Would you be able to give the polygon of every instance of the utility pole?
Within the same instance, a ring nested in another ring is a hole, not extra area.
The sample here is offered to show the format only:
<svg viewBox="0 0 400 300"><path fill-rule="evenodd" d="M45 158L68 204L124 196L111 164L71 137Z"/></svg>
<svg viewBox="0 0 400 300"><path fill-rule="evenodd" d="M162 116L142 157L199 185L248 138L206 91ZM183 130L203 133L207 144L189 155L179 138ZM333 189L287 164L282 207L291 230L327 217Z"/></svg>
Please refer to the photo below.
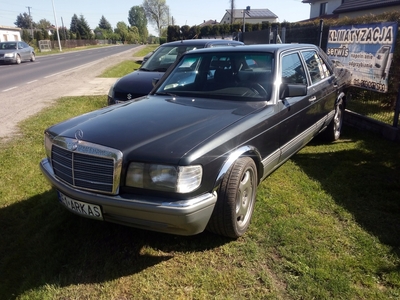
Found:
<svg viewBox="0 0 400 300"><path fill-rule="evenodd" d="M52 0L53 12L55 21L56 29L58 39L59 49L61 53L62 51L60 39L58 26L57 21L56 13L54 5L54 0Z"/></svg>
<svg viewBox="0 0 400 300"><path fill-rule="evenodd" d="M30 9L33 7L28 6L27 9L28 7L29 16L29 20L31 32L31 34L32 40L34 38L33 33L32 21Z"/></svg>

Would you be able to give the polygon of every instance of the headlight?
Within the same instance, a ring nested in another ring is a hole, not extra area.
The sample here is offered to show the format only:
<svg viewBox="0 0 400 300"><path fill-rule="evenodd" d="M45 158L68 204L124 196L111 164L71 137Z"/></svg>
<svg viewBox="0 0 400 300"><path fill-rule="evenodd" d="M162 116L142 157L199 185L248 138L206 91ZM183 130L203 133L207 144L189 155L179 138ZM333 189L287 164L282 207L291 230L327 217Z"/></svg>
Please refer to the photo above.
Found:
<svg viewBox="0 0 400 300"><path fill-rule="evenodd" d="M44 144L46 155L49 158L51 158L52 142L54 137L49 134L50 133L45 132L44 140Z"/></svg>
<svg viewBox="0 0 400 300"><path fill-rule="evenodd" d="M194 191L200 186L202 177L202 167L198 165L194 166L175 166L151 164L139 163L131 163L129 166L126 179L126 185L131 187L149 189L171 192L184 193L188 193Z"/></svg>
<svg viewBox="0 0 400 300"><path fill-rule="evenodd" d="M13 53L6 53L5 52L4 57L11 58L12 58L16 55Z"/></svg>

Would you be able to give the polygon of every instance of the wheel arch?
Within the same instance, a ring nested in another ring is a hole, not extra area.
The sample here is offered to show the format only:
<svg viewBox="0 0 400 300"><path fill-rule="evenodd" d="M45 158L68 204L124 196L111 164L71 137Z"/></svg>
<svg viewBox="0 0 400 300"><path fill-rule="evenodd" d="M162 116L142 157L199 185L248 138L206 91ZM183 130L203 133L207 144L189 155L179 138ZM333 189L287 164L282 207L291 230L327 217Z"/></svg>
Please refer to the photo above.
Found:
<svg viewBox="0 0 400 300"><path fill-rule="evenodd" d="M344 106L344 108L346 107L347 97L346 93L343 91L341 91L337 97L335 104L336 106L341 100Z"/></svg>
<svg viewBox="0 0 400 300"><path fill-rule="evenodd" d="M247 145L242 147L238 148L232 152L230 154L223 164L217 176L214 187L214 191L216 191L220 185L224 177L228 171L231 166L233 165L235 161L241 157L250 157L254 162L256 166L257 170L257 185L260 182L263 170L262 163L261 155L255 147Z"/></svg>

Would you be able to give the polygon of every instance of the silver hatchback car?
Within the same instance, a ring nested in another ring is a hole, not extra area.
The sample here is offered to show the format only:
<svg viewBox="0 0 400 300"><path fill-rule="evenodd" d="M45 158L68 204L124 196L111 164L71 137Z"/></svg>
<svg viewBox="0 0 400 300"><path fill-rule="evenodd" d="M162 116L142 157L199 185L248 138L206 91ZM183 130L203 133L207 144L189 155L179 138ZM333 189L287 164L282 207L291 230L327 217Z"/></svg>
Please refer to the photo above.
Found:
<svg viewBox="0 0 400 300"><path fill-rule="evenodd" d="M35 61L35 55L34 48L30 46L26 43L21 41L8 41L6 42L0 42L0 62L5 63L14 63L19 64L23 61L31 61L31 62Z"/></svg>

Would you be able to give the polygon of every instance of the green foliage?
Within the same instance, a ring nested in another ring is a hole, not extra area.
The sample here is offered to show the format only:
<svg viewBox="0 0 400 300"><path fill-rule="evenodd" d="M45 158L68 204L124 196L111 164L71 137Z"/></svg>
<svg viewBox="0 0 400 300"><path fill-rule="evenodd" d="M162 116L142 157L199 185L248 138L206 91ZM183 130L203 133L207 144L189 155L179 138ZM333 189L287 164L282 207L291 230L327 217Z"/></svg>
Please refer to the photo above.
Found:
<svg viewBox="0 0 400 300"><path fill-rule="evenodd" d="M93 37L91 30L86 20L82 14L78 19L78 17L75 13L71 19L71 21L70 30L76 39L92 39Z"/></svg>
<svg viewBox="0 0 400 300"><path fill-rule="evenodd" d="M150 23L155 25L155 26L160 37L162 36L162 26L166 27L169 23L169 7L166 3L166 0L144 0L142 6L145 12L147 18Z"/></svg>
<svg viewBox="0 0 400 300"><path fill-rule="evenodd" d="M78 29L79 19L77 15L75 14L74 14L71 19L70 27L70 31L72 34L76 34L78 33Z"/></svg>
<svg viewBox="0 0 400 300"><path fill-rule="evenodd" d="M130 10L128 15L128 19L129 23L132 27L136 27L138 30L138 32L141 42L145 42L147 40L148 34L147 23L147 19L146 14L142 6L133 6Z"/></svg>
<svg viewBox="0 0 400 300"><path fill-rule="evenodd" d="M98 28L99 27L101 29L108 31L112 31L112 27L111 25L104 16L103 14L100 20Z"/></svg>
<svg viewBox="0 0 400 300"><path fill-rule="evenodd" d="M41 19L36 25L36 28L44 30L49 30L52 26L51 22L45 19Z"/></svg>
<svg viewBox="0 0 400 300"><path fill-rule="evenodd" d="M36 28L36 24L33 21L31 17L28 13L24 12L23 14L19 14L17 17L16 22L13 23L18 27L22 29L27 29Z"/></svg>
<svg viewBox="0 0 400 300"><path fill-rule="evenodd" d="M42 40L44 39L43 32L42 30L38 31L35 31L34 34L34 38L38 41Z"/></svg>
<svg viewBox="0 0 400 300"><path fill-rule="evenodd" d="M21 37L23 41L27 41L27 42L31 40L32 39L30 35L30 33L28 29L22 29Z"/></svg>

